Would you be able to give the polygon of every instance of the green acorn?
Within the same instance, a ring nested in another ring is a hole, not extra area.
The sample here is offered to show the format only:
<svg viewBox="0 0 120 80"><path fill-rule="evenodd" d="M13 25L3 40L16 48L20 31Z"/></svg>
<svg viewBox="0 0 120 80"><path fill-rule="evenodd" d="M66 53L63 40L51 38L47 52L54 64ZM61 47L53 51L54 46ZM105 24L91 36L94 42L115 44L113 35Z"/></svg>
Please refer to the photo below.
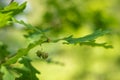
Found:
<svg viewBox="0 0 120 80"><path fill-rule="evenodd" d="M36 53L38 57L42 58L43 59L47 59L48 57L48 53L42 52L38 50Z"/></svg>
<svg viewBox="0 0 120 80"><path fill-rule="evenodd" d="M43 59L47 59L48 57L48 53L44 53L42 56Z"/></svg>
<svg viewBox="0 0 120 80"><path fill-rule="evenodd" d="M37 56L41 58L43 53L44 52L42 52L38 50L37 53L36 51Z"/></svg>

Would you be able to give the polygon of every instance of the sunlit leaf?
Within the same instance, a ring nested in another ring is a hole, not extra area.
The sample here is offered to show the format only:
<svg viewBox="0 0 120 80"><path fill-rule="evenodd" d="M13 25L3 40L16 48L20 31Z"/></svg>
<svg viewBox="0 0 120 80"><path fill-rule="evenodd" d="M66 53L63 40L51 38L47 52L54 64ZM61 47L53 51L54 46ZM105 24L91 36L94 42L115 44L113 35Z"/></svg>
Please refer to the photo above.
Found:
<svg viewBox="0 0 120 80"><path fill-rule="evenodd" d="M16 2L12 2L11 4L7 6L2 10L0 10L0 12L5 13L12 12L12 16L13 16L21 12L25 9L26 5L26 2L25 2L20 5Z"/></svg>
<svg viewBox="0 0 120 80"><path fill-rule="evenodd" d="M25 9L26 5L26 2L22 3L24 4L18 5L18 3L16 2L14 2L4 8L2 9L0 9L0 27L4 27L4 26L8 25L9 21L11 21L11 18L15 16L17 14L21 12Z"/></svg>
<svg viewBox="0 0 120 80"><path fill-rule="evenodd" d="M9 69L8 69L4 66L2 66L0 71L3 73L3 77L2 80L15 80L15 76L11 73Z"/></svg>
<svg viewBox="0 0 120 80"><path fill-rule="evenodd" d="M3 27L8 24L8 22L11 18L12 17L11 14L13 13L8 12L10 13L3 13L5 14L1 13L0 14L0 27Z"/></svg>

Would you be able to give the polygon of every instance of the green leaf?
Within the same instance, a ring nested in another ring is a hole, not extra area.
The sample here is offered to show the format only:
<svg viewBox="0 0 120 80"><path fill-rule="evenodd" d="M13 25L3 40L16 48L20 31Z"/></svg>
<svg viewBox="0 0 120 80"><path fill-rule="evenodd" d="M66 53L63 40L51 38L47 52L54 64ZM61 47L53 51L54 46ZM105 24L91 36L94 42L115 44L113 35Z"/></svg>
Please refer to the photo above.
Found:
<svg viewBox="0 0 120 80"><path fill-rule="evenodd" d="M19 21L14 18L12 18L13 22L14 22L24 25L27 29L36 31L36 32L40 34L44 32L43 31L39 29L34 26L33 26L30 24L25 23L23 20L21 20Z"/></svg>
<svg viewBox="0 0 120 80"><path fill-rule="evenodd" d="M4 8L4 12L7 11L5 12L9 11L16 10L16 8L17 8L19 4L16 2L12 2L12 3Z"/></svg>
<svg viewBox="0 0 120 80"><path fill-rule="evenodd" d="M9 65L15 63L16 63L17 60L28 53L29 49L27 48L23 48L25 49L19 49L15 56L12 57L7 60L8 61L3 64L5 65Z"/></svg>
<svg viewBox="0 0 120 80"><path fill-rule="evenodd" d="M2 80L15 80L15 76L11 73L9 69L6 68L8 67L2 66L1 67L0 73L1 71L3 73L3 77Z"/></svg>
<svg viewBox="0 0 120 80"><path fill-rule="evenodd" d="M5 60L10 54L11 53L7 50L7 46L5 44L1 43L0 46L0 64L4 62L5 62Z"/></svg>
<svg viewBox="0 0 120 80"><path fill-rule="evenodd" d="M11 18L12 17L11 14L13 13L8 12L10 13L0 13L0 28L3 27L8 24L8 22Z"/></svg>
<svg viewBox="0 0 120 80"><path fill-rule="evenodd" d="M91 41L89 42L83 42L79 44L82 45L88 45L93 47L97 46L107 48L113 48L113 46L111 45L106 44L108 43L95 43L95 41Z"/></svg>
<svg viewBox="0 0 120 80"><path fill-rule="evenodd" d="M16 63L17 60L22 57L27 55L30 50L36 46L39 45L43 44L45 41L40 39L40 40L34 42L29 44L26 48L20 49L17 51L16 55L8 59L7 62L4 63L4 65L8 65Z"/></svg>
<svg viewBox="0 0 120 80"><path fill-rule="evenodd" d="M26 23L22 20L19 21L14 18L12 18L13 23L14 22L25 26L25 31L26 29L27 34L23 35L25 36L23 37L30 38L33 40L40 39L38 38L42 36L46 38L47 38L47 35L46 37L45 32L49 31L51 28L48 28L43 30L38 27L34 26L33 26L30 24Z"/></svg>
<svg viewBox="0 0 120 80"><path fill-rule="evenodd" d="M112 45L107 45L107 43L95 43L95 39L96 39L104 35L109 33L109 31L107 30L102 31L104 30L98 30L93 33L88 35L87 35L83 37L77 38L73 38L73 36L72 35L68 37L56 40L55 40L52 42L56 42L60 40L64 40L67 41L63 43L68 44L77 44L78 43L84 45L96 46L100 46L106 48L112 48Z"/></svg>
<svg viewBox="0 0 120 80"><path fill-rule="evenodd" d="M11 21L11 18L17 14L21 12L25 9L26 5L26 2L24 2L24 3L20 5L16 2L14 2L4 8L0 10L0 27L4 27L4 26L8 25L9 21Z"/></svg>
<svg viewBox="0 0 120 80"><path fill-rule="evenodd" d="M108 30L102 31L103 30L98 30L93 33L89 35L83 37L77 38L73 38L73 36L69 36L69 37L62 39L65 40L70 44L74 44L88 41L93 41L97 38L102 36L110 32Z"/></svg>
<svg viewBox="0 0 120 80"><path fill-rule="evenodd" d="M17 19L13 18L12 17L12 21L23 25L29 29L34 29L37 30L30 24L28 24L23 21L23 20L18 21Z"/></svg>
<svg viewBox="0 0 120 80"><path fill-rule="evenodd" d="M41 73L33 67L31 63L31 60L27 57L22 57L22 58L19 62L25 66L22 68L16 68L14 69L18 71L17 72L21 73L23 75L16 79L17 80L27 80L25 79L30 80L39 80L36 75L37 74Z"/></svg>
<svg viewBox="0 0 120 80"><path fill-rule="evenodd" d="M7 6L2 10L0 10L0 12L5 13L7 13L12 12L12 16L13 16L21 12L25 9L26 5L27 2L25 2L20 5L16 2L12 2L11 4Z"/></svg>

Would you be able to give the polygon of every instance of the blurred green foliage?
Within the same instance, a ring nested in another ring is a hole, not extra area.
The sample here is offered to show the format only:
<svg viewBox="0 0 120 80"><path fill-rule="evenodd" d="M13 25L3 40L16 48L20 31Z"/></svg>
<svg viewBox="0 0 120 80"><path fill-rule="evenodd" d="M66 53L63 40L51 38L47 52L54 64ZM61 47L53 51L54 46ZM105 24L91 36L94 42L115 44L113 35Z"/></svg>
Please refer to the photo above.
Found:
<svg viewBox="0 0 120 80"><path fill-rule="evenodd" d="M76 37L85 35L92 31L100 29L104 30L108 29L112 32L103 38L100 38L96 40L102 42L104 41L102 40L106 40L113 44L114 48L115 49L110 49L104 50L106 49L95 47L97 48L93 48L85 46L80 47L77 45L73 46L68 49L65 48L69 46L65 46L61 45L59 47L56 43L55 48L58 47L61 49L51 49L49 46L48 49L47 49L49 53L54 54L53 56L56 56L58 60L60 59L64 63L66 63L66 67L65 65L64 68L58 68L62 71L57 72L57 74L55 70L59 67L53 67L52 68L51 65L43 64L39 65L44 67L42 67L44 73L42 74L41 74L40 78L48 80L118 80L120 79L119 74L120 74L119 63L119 55L120 51L119 50L120 45L119 39L120 41L120 26L119 28L120 23L120 19L119 0L89 0L41 0L37 0L35 1L29 0L32 8L34 12L30 11L32 12L28 15L28 21L32 23L33 24L45 29L49 27L51 27L55 29L51 32L52 36L48 33L49 37L57 36L62 37L67 35L70 34L74 35ZM47 66L51 67L51 69L46 70ZM64 51L62 53L58 51L62 49L62 50L66 50ZM47 77L46 76L48 72L48 74L50 73L51 75ZM55 74L59 75L56 77L53 75ZM67 62L64 61L68 58ZM69 69L63 69L67 67ZM61 59L60 57L65 57ZM70 72L68 75L68 71ZM58 55L57 57L56 54Z"/></svg>
<svg viewBox="0 0 120 80"><path fill-rule="evenodd" d="M29 34L26 35L31 42L30 36L32 35L32 38L34 38L34 34L38 34L45 31L47 33L43 34L48 36L45 36L51 39L56 39L56 37L63 38L70 42L74 39L76 39L77 38L70 37L64 38L65 36L69 36L70 34L76 37L84 36L98 29L105 30L107 29L111 31L111 33L103 37L96 40L96 42L104 43L104 41L106 41L111 44L112 44L114 48L112 49L106 49L99 47L95 47L85 46L88 45L92 45L92 43L90 44L85 42L86 45L80 46L76 44L77 45L65 45L61 44L62 41L57 43L53 43L47 44L49 43L42 44L42 47L38 46L31 50L29 56L36 60L32 62L33 66L37 68L37 69L41 71L41 75L36 75L42 80L120 80L120 53L119 49L120 45L119 39L120 41L120 26L119 28L120 22L120 9L119 11L120 6L119 5L120 1L118 0L86 0L34 0L28 0L29 3L31 7L31 9L29 13L28 11L26 16L28 21L36 27L35 31L27 30ZM21 25L15 25L14 24L15 28L12 27L11 31L6 34L6 31L8 31L9 27L8 25L5 29L1 29L0 32L1 37L0 40L1 40L6 44L10 44L10 43L15 46L16 46L16 44L20 45L17 49L22 46L26 46L28 42L22 37L23 33L27 34L23 31L25 30L21 30L20 29L19 34L17 29L15 29L16 27ZM35 54L37 50L42 50L48 53L50 59L52 58L53 62L63 63L65 65L64 66L52 64L53 63L49 64L45 62L40 60ZM0 43L0 47L1 51L5 51L6 53L4 54L6 57L7 52L7 47L6 47L1 44ZM12 75L8 72L6 67L2 67L2 70L7 71L5 76L9 76ZM37 33L35 33L36 29L38 29L43 30ZM7 24L1 22L3 18L0 18L0 24ZM32 26L29 24L25 24L23 21L22 24L29 26ZM2 6L3 8L3 4L0 0L0 7ZM25 60L28 64L30 63L26 58ZM10 46L8 46L8 50L12 50L10 48ZM12 48L13 52L15 53L14 49L15 47ZM4 33L5 37L2 37ZM94 41L92 41L94 45L95 45ZM10 35L11 37L6 37ZM9 41L4 41L7 39ZM35 73L40 73L36 71ZM107 45L105 44L100 44L103 45ZM24 70L19 70L22 71L26 71ZM1 55L0 53L0 57L1 59ZM10 41L11 39L12 38L12 41ZM0 16L1 17L2 13ZM78 41L80 40L75 40ZM24 51L23 54L25 53ZM27 75L22 75L25 76Z"/></svg>
<svg viewBox="0 0 120 80"><path fill-rule="evenodd" d="M0 27L3 27L9 23L10 20L11 22L11 18L17 14L21 12L25 9L26 3L26 2L20 5L19 4L14 2L15 3L12 3L6 7L2 9L0 9Z"/></svg>

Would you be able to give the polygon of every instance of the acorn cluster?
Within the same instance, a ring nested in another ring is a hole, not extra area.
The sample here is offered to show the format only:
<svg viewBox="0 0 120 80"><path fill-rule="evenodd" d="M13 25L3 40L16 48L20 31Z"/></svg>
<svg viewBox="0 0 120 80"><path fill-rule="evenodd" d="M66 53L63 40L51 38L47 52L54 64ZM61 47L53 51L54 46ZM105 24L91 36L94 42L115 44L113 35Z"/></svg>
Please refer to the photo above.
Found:
<svg viewBox="0 0 120 80"><path fill-rule="evenodd" d="M39 50L36 52L36 53L38 57L40 57L42 59L47 59L48 57L48 53L43 52Z"/></svg>

